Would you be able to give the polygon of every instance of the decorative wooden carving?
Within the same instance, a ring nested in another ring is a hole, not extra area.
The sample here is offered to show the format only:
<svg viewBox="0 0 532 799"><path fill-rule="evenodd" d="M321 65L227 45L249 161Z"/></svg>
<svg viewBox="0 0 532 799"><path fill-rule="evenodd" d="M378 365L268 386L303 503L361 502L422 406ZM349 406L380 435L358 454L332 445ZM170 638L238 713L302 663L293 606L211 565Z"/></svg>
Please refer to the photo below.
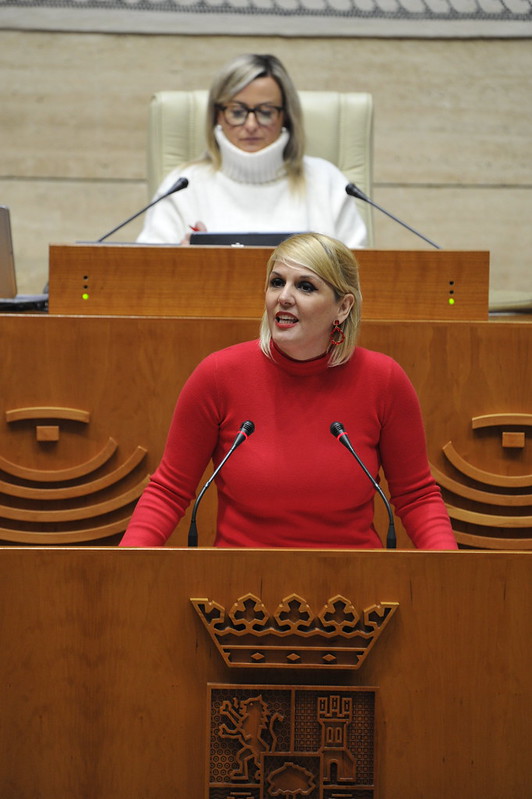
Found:
<svg viewBox="0 0 532 799"><path fill-rule="evenodd" d="M318 612L314 613L304 598L294 593L284 598L271 615L259 597L249 593L238 598L229 611L211 599L190 599L227 666L232 667L320 669L359 669L381 633L398 607L398 602L380 602L366 608L360 613L348 599L340 595L332 596Z"/></svg>
<svg viewBox="0 0 532 799"><path fill-rule="evenodd" d="M57 488L38 488L0 481L0 492L7 495L36 500L46 499L50 500L75 498L95 493L116 483L133 471L144 458L147 453L145 448L138 446L131 455L122 462L117 468L90 482L79 483L73 486Z"/></svg>
<svg viewBox="0 0 532 799"><path fill-rule="evenodd" d="M72 467L54 470L32 469L11 462L0 456L0 469L13 476L26 480L33 480L41 482L59 482L65 480L71 480L83 477L97 469L108 461L117 449L118 444L111 437L102 448L92 459Z"/></svg>
<svg viewBox="0 0 532 799"><path fill-rule="evenodd" d="M431 464L433 475L444 492L448 512L451 520L473 524L479 532L474 534L455 530L456 539L465 546L507 549L513 546L517 548L532 548L532 539L492 536L487 532L492 528L522 531L529 534L532 529L532 514L525 509L532 509L532 474L506 474L486 470L472 464L457 451L451 440L441 448L447 461L460 475L462 481L453 478ZM524 449L526 442L525 428L532 428L532 413L495 413L473 416L471 423L472 429L484 431L493 427L500 435L501 448ZM462 507L458 504L459 497L479 504L479 508ZM508 513L500 513L501 509L508 509ZM488 528L484 534L482 528Z"/></svg>
<svg viewBox="0 0 532 799"><path fill-rule="evenodd" d="M55 442L59 441L59 425L38 425L36 428L36 440L40 442Z"/></svg>
<svg viewBox="0 0 532 799"><path fill-rule="evenodd" d="M485 414L478 416L472 418L472 428L475 429L505 425L532 426L532 414L526 413L497 413L493 414Z"/></svg>
<svg viewBox="0 0 532 799"><path fill-rule="evenodd" d="M208 704L210 711L208 734L208 782L206 795L211 799L260 799L268 797L323 799L373 799L375 789L375 689L355 687L307 686L208 685Z"/></svg>
<svg viewBox="0 0 532 799"><path fill-rule="evenodd" d="M100 516L125 506L139 498L149 478L145 477L130 490L102 503L84 505L76 508L55 510L34 510L17 508L6 506L0 506L0 516L8 519L35 522L54 522L72 521Z"/></svg>
<svg viewBox="0 0 532 799"><path fill-rule="evenodd" d="M6 421L10 423L16 421L34 419L56 419L76 421L88 424L90 421L90 414L88 411L76 408L71 408L52 406L41 406L39 407L26 407L13 409L5 411Z"/></svg>
<svg viewBox="0 0 532 799"><path fill-rule="evenodd" d="M515 488L532 486L532 475L504 475L486 471L478 468L470 464L458 454L451 442L447 442L442 449L448 460L455 468L466 476L478 482L494 486L507 487Z"/></svg>
<svg viewBox="0 0 532 799"><path fill-rule="evenodd" d="M26 543L76 543L101 539L125 531L131 514L131 508L124 515L123 511L140 497L149 477L144 473L139 478L135 471L147 454L147 449L139 446L126 458L113 468L108 465L118 451L118 443L110 436L96 454L82 462L57 469L34 468L13 462L0 454L0 470L4 479L0 479L0 538L7 541ZM7 424L53 420L90 424L90 413L84 409L56 406L32 406L5 410ZM35 424L37 444L44 447L58 446L61 438L61 425ZM103 469L93 480L86 480L88 476ZM119 487L121 480L127 484Z"/></svg>

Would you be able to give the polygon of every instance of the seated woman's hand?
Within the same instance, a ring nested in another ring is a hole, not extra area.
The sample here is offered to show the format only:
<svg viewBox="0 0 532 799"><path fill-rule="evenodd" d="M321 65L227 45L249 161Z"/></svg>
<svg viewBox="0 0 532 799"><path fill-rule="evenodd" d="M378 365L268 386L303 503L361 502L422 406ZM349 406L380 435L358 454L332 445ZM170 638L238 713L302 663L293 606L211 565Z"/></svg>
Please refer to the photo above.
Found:
<svg viewBox="0 0 532 799"><path fill-rule="evenodd" d="M190 239L193 232L206 232L207 230L206 225L200 221L196 221L194 225L189 227L191 227L190 232L187 232L184 237L180 243L181 246L190 246Z"/></svg>

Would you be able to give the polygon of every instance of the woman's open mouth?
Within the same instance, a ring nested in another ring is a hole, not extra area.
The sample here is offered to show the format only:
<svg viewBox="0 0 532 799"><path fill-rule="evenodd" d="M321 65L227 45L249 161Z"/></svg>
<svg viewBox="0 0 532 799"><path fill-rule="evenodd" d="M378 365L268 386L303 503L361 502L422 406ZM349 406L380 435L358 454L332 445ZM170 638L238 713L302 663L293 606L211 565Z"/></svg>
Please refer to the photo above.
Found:
<svg viewBox="0 0 532 799"><path fill-rule="evenodd" d="M294 326L299 320L294 315L282 313L278 313L275 317L276 325L281 328L289 328Z"/></svg>

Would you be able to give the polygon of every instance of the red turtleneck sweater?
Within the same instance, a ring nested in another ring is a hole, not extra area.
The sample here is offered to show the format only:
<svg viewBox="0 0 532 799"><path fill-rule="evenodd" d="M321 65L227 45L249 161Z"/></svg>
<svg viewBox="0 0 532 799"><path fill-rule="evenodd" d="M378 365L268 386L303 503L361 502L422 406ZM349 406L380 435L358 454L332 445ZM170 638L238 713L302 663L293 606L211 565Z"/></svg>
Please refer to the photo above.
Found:
<svg viewBox="0 0 532 799"><path fill-rule="evenodd" d="M180 392L162 460L139 501L121 546L163 546L184 514L211 457L217 466L230 448L243 421L250 419L255 425L255 433L233 453L216 479L218 498L217 546L236 547L380 548L382 544L373 526L374 488L351 454L329 433L332 421L342 422L356 451L375 479L382 465L388 482L392 503L417 549L457 549L442 497L429 469L419 403L413 387L401 367L388 356L357 347L349 363L329 368L326 357L306 362L293 361L272 348L272 360L263 355L256 340L236 345L212 354L200 363Z"/></svg>

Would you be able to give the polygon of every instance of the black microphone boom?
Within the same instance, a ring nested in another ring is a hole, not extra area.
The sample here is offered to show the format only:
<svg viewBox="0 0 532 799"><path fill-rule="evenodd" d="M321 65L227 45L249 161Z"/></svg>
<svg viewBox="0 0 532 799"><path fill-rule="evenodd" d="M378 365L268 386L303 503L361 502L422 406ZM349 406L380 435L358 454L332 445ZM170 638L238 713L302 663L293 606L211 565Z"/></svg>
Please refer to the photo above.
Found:
<svg viewBox="0 0 532 799"><path fill-rule="evenodd" d="M209 479L205 484L199 494L194 504L191 516L191 520L188 535L188 547L198 547L198 535L196 521L196 516L199 504L206 491L216 476L237 447L245 441L255 431L255 426L252 421L248 420L243 422L237 435L230 449L222 460Z"/></svg>
<svg viewBox="0 0 532 799"><path fill-rule="evenodd" d="M385 505L388 514L389 522L386 543L388 549L396 549L396 537L394 519L390 504L380 486L371 474L352 446L344 427L342 423L338 422L333 422L330 426L330 432L354 457L381 497Z"/></svg>
<svg viewBox="0 0 532 799"><path fill-rule="evenodd" d="M424 240L436 249L441 249L441 247L433 241L422 234L380 206L372 200L360 189L354 183L348 183L345 189L347 194L368 203L416 235Z"/></svg>
<svg viewBox="0 0 532 799"><path fill-rule="evenodd" d="M189 183L188 178L180 177L173 185L170 189L133 215L121 223L97 240L97 243L100 243L146 211L154 205L170 195L187 187Z"/></svg>

